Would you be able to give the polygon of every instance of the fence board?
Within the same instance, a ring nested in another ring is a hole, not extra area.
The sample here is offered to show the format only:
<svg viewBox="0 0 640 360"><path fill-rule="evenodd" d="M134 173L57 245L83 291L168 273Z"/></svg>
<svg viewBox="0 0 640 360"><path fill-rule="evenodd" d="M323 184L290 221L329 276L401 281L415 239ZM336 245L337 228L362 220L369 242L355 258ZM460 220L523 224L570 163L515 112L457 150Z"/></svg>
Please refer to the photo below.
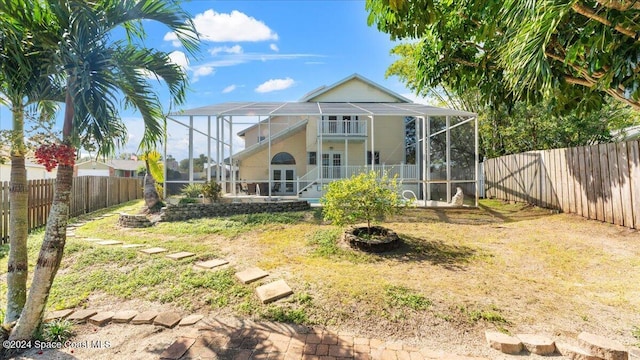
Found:
<svg viewBox="0 0 640 360"><path fill-rule="evenodd" d="M593 185L595 201L595 218L601 221L605 221L604 215L603 198L603 186L600 167L600 155L598 146L590 146L590 153L591 157L590 162L592 167L591 171L593 178Z"/></svg>
<svg viewBox="0 0 640 360"><path fill-rule="evenodd" d="M633 220L632 197L630 182L629 164L627 144L625 143L617 143L618 158L617 156L618 161L619 179L621 195L621 203L623 215L623 225L629 227L633 227Z"/></svg>
<svg viewBox="0 0 640 360"><path fill-rule="evenodd" d="M623 215L621 193L621 187L620 180L617 157L617 149L616 144L610 143L612 144L607 144L607 149L609 161L608 168L609 168L611 183L611 197L613 208L613 223L617 225L623 225Z"/></svg>
<svg viewBox="0 0 640 360"><path fill-rule="evenodd" d="M130 200L142 198L142 192L135 189L141 188L141 179L129 178L83 177L74 177L71 190L70 211L70 216L74 217L109 206L116 205ZM27 220L30 231L46 225L53 201L55 180L28 180L28 192L29 196L28 205ZM9 182L0 182L0 243L7 243L9 234ZM110 191L114 194L112 198L113 203L109 204L107 194L110 190L108 184L119 190L120 183L125 192L124 196L120 196L119 191ZM131 187L132 191L127 191Z"/></svg>
<svg viewBox="0 0 640 360"><path fill-rule="evenodd" d="M632 208L634 211L633 218L634 228L640 228L640 153L640 149L638 141L628 142L629 168L629 181L631 188L631 196Z"/></svg>
<svg viewBox="0 0 640 360"><path fill-rule="evenodd" d="M636 229L640 228L640 161L640 141L631 141L626 143L612 144L602 144L590 146L530 152L505 156L487 160L484 165L486 192L487 196L504 200L525 202L566 212L578 214L586 218L599 220Z"/></svg>

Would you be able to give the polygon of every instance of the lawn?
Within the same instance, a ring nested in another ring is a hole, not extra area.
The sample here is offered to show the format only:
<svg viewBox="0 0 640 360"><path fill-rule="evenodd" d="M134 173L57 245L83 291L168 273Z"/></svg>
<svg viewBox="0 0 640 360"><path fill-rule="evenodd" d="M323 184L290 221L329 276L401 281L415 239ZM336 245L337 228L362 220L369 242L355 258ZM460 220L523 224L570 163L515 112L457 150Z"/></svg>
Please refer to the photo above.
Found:
<svg viewBox="0 0 640 360"><path fill-rule="evenodd" d="M556 337L573 337L583 330L615 338L627 345L638 344L640 320L640 234L636 231L524 205L483 200L478 209L411 209L383 224L398 233L405 243L401 248L389 254L373 255L353 251L340 244L340 228L323 223L318 209L298 213L260 214L159 224L150 229L125 229L117 227L117 215L90 222L76 230L77 237L68 238L63 261L51 293L49 309L84 307L108 309L117 303L121 306L146 307L154 304L191 313L284 321L351 331L365 336L419 342L427 346L444 341L455 344L482 343L484 329L496 329L509 333L534 332ZM81 237L91 237L164 247L172 251L191 251L198 256L176 262L160 255L148 256L132 250L93 244ZM260 304L254 293L254 287L276 279L285 279L295 292L293 296L269 305ZM256 265L270 273L269 277L254 284L245 285L235 280L234 272ZM194 261L224 258L231 264L217 272L193 269ZM42 232L29 237L30 260L33 267L42 238ZM136 212L142 207L140 201L102 212ZM7 245L0 249L0 268L6 269ZM0 305L5 308L6 280L0 283Z"/></svg>

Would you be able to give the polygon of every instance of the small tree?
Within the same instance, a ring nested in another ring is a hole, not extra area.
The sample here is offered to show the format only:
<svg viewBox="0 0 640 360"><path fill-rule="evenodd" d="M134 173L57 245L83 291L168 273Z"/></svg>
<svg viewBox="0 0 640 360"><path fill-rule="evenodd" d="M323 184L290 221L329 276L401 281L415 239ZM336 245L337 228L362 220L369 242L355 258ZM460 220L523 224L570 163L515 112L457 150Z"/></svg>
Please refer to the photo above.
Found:
<svg viewBox="0 0 640 360"><path fill-rule="evenodd" d="M386 172L380 179L375 171L352 176L351 178L331 182L327 187L327 192L320 201L323 206L323 216L325 220L330 221L337 225L352 224L366 220L368 233L371 234L371 221L378 219L383 220L386 216L398 213L404 205L398 194L399 185L396 178L389 178Z"/></svg>

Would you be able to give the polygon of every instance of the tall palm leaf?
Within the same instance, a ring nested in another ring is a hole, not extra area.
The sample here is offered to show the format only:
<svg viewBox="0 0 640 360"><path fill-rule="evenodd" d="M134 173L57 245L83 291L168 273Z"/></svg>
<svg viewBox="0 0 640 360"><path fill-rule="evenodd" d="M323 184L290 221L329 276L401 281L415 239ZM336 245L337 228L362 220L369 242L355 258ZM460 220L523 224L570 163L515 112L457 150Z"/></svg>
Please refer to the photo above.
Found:
<svg viewBox="0 0 640 360"><path fill-rule="evenodd" d="M127 104L139 110L145 122L144 146L149 146L162 137L164 119L161 104L150 83L147 74L152 74L167 84L174 102L179 103L183 102L187 83L186 77L180 68L170 63L168 54L146 49L138 43L136 47L110 40L110 32L121 25L126 30L129 43L145 37L141 20L150 19L165 25L176 33L189 52L197 50L197 36L188 15L173 0L98 0L88 3L78 0L60 0L50 2L50 6L62 31L58 34L62 45L60 51L49 66L65 73L67 87L63 131L63 144L75 147L88 137L94 139L103 154L113 150L118 139L113 133L114 129L118 132L123 128L118 115L118 96L123 95ZM66 239L66 225L69 213L69 199L72 180L72 166L60 165L58 170L54 200L26 305L11 335L11 339L26 339L32 337L41 320L51 286L61 260Z"/></svg>

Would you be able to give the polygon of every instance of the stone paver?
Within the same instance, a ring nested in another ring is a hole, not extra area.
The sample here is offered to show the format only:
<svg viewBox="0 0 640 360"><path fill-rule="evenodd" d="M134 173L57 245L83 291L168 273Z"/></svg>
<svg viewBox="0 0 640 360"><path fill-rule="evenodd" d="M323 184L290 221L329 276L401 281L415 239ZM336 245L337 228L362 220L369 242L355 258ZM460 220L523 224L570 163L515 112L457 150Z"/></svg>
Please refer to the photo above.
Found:
<svg viewBox="0 0 640 360"><path fill-rule="evenodd" d="M549 355L555 353L555 345L554 341L544 336L533 334L517 334L516 336L523 344L526 349L530 352L534 354L541 355Z"/></svg>
<svg viewBox="0 0 640 360"><path fill-rule="evenodd" d="M517 338L498 332L490 331L486 331L485 334L486 339L490 346L495 349L507 354L517 354L521 352L523 347L522 342Z"/></svg>
<svg viewBox="0 0 640 360"><path fill-rule="evenodd" d="M573 345L561 343L556 343L556 347L558 351L562 356L572 360L602 360L601 358L594 355L585 350Z"/></svg>
<svg viewBox="0 0 640 360"><path fill-rule="evenodd" d="M134 248L143 247L146 245L140 244L125 244L121 247L126 248Z"/></svg>
<svg viewBox="0 0 640 360"><path fill-rule="evenodd" d="M92 324L98 326L102 326L106 325L109 321L111 321L115 313L110 311L106 311L104 312L99 312L95 315L89 318L87 321Z"/></svg>
<svg viewBox="0 0 640 360"><path fill-rule="evenodd" d="M196 340L192 338L184 337L180 337L171 345L166 349L163 352L160 356L160 359L175 360L180 359L195 342Z"/></svg>
<svg viewBox="0 0 640 360"><path fill-rule="evenodd" d="M122 241L112 240L105 240L96 242L97 244L102 245L108 246L115 245L119 245L124 243Z"/></svg>
<svg viewBox="0 0 640 360"><path fill-rule="evenodd" d="M47 314L44 319L45 320L42 321L47 322L55 320L64 319L71 315L74 311L75 310L70 309L66 309L64 310L54 311Z"/></svg>
<svg viewBox="0 0 640 360"><path fill-rule="evenodd" d="M164 312L157 315L152 323L155 325L171 328L175 327L181 320L182 318L180 315L174 312Z"/></svg>
<svg viewBox="0 0 640 360"><path fill-rule="evenodd" d="M145 254L152 255L165 252L168 251L167 249L159 247L153 247L151 248L140 250L139 251Z"/></svg>
<svg viewBox="0 0 640 360"><path fill-rule="evenodd" d="M138 311L132 310L125 310L123 311L119 311L115 313L112 319L112 322L117 323L128 323L134 318L138 315Z"/></svg>
<svg viewBox="0 0 640 360"><path fill-rule="evenodd" d="M293 294L292 290L284 280L280 280L264 285L260 286L256 288L256 292L259 298L264 304L275 301Z"/></svg>
<svg viewBox="0 0 640 360"><path fill-rule="evenodd" d="M203 315L193 314L195 315L190 315L185 317L180 321L178 325L181 326L190 326L195 324L199 321L205 317Z"/></svg>
<svg viewBox="0 0 640 360"><path fill-rule="evenodd" d="M249 268L235 274L236 276L242 283L247 284L258 280L267 276L269 274L263 270L256 267L252 267L254 268Z"/></svg>
<svg viewBox="0 0 640 360"><path fill-rule="evenodd" d="M597 335L585 332L583 332L578 335L578 340L581 346L590 353L606 360L628 360L628 353L625 347L620 343L616 341Z"/></svg>
<svg viewBox="0 0 640 360"><path fill-rule="evenodd" d="M214 259L212 260L211 260L200 262L195 263L195 266L199 268L208 269L212 269L229 263L228 261L220 259Z"/></svg>
<svg viewBox="0 0 640 360"><path fill-rule="evenodd" d="M179 253L170 254L166 255L166 257L174 260L180 260L185 258L190 257L195 255L195 253L187 252L177 252Z"/></svg>
<svg viewBox="0 0 640 360"><path fill-rule="evenodd" d="M84 238L85 241L93 242L97 242L104 241L106 240L100 238L96 238L88 237L89 238Z"/></svg>
<svg viewBox="0 0 640 360"><path fill-rule="evenodd" d="M154 311L147 311L140 313L134 317L131 321L131 323L135 325L144 324L152 324L154 319L158 314L158 312Z"/></svg>
<svg viewBox="0 0 640 360"><path fill-rule="evenodd" d="M79 323L83 323L89 318L97 314L97 310L80 310L75 312L67 317L67 320Z"/></svg>

